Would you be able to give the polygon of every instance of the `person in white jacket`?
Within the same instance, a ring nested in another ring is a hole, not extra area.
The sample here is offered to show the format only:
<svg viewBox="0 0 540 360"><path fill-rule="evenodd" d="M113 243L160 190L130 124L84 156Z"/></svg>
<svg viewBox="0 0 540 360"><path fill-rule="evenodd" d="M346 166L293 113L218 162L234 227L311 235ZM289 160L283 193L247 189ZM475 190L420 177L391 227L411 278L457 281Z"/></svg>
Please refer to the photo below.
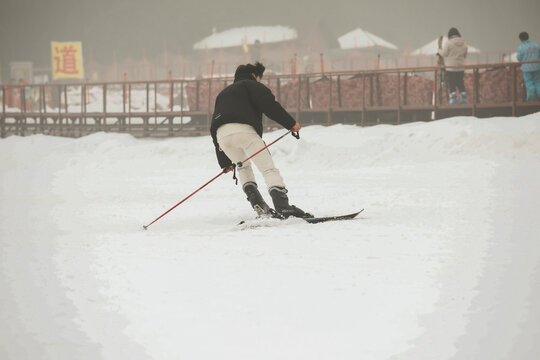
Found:
<svg viewBox="0 0 540 360"><path fill-rule="evenodd" d="M444 58L446 69L446 81L448 86L449 96L449 104L457 104L457 98L456 89L460 90L460 104L466 104L466 92L464 84L464 71L463 66L467 55L468 47L464 39L456 28L451 28L448 33L448 40L442 49L439 49L438 54Z"/></svg>

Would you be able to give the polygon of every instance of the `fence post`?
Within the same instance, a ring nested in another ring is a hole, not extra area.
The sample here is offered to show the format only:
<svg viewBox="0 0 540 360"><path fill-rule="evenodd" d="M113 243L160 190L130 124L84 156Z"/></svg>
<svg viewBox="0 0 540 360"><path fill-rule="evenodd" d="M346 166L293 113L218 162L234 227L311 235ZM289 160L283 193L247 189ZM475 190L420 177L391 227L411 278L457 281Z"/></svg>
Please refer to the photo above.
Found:
<svg viewBox="0 0 540 360"><path fill-rule="evenodd" d="M472 116L476 116L477 112L477 107L479 94L478 87L478 74L479 76L478 68L473 69L473 103Z"/></svg>
<svg viewBox="0 0 540 360"><path fill-rule="evenodd" d="M180 122L181 126L183 125L184 107L184 81L181 81L180 84L181 89L180 90Z"/></svg>
<svg viewBox="0 0 540 360"><path fill-rule="evenodd" d="M67 136L74 131L74 124L73 120L71 125L70 127L69 120L69 116L67 115L69 112L68 94L68 90L67 85L64 85L64 96L66 119L66 126L67 130L66 134Z"/></svg>
<svg viewBox="0 0 540 360"><path fill-rule="evenodd" d="M146 111L147 113L151 112L149 110L149 92L150 84L148 81L146 84Z"/></svg>
<svg viewBox="0 0 540 360"><path fill-rule="evenodd" d="M85 121L83 121L84 117L84 109L86 101L85 96L86 98L86 86L83 82L83 84L81 84L81 102L80 106L81 114L79 126L79 136L82 136L83 130L83 124L85 124Z"/></svg>
<svg viewBox="0 0 540 360"><path fill-rule="evenodd" d="M131 99L131 95L132 83L128 84L128 124L130 133L132 131L131 112L132 104Z"/></svg>
<svg viewBox="0 0 540 360"><path fill-rule="evenodd" d="M196 105L195 110L198 111L199 111L199 100L200 82L198 78L196 81Z"/></svg>
<svg viewBox="0 0 540 360"><path fill-rule="evenodd" d="M43 101L44 113L47 113L47 105L49 105L52 109L52 97L50 89L49 83L46 83L44 86L44 96ZM49 99L47 101L47 95Z"/></svg>
<svg viewBox="0 0 540 360"><path fill-rule="evenodd" d="M5 123L6 103L6 88L3 84L2 86L2 115L0 125L0 136L1 138L5 138L6 134L5 133Z"/></svg>
<svg viewBox="0 0 540 360"><path fill-rule="evenodd" d="M149 92L150 84L148 81L146 84L146 116L143 117L143 137L148 137L149 119L149 112L150 114L149 105Z"/></svg>
<svg viewBox="0 0 540 360"><path fill-rule="evenodd" d="M309 110L311 108L310 103L310 81L308 76L306 76L306 105Z"/></svg>
<svg viewBox="0 0 540 360"><path fill-rule="evenodd" d="M434 102L433 100L434 106L434 118L437 119L438 119L438 108L439 102L438 100L439 96L437 78L438 80L438 70L435 70L434 73L434 97Z"/></svg>
<svg viewBox="0 0 540 360"><path fill-rule="evenodd" d="M397 97L398 103L397 120L397 124L400 124L401 122L401 75L399 71L397 72L398 82L398 86Z"/></svg>
<svg viewBox="0 0 540 360"><path fill-rule="evenodd" d="M123 113L127 112L126 111L127 94L126 89L127 73L124 73L123 76L122 92L123 96Z"/></svg>
<svg viewBox="0 0 540 360"><path fill-rule="evenodd" d="M370 81L370 97L369 106L373 106L374 105L373 94L373 81L374 75L372 72L370 75L369 73Z"/></svg>
<svg viewBox="0 0 540 360"><path fill-rule="evenodd" d="M341 75L338 75L337 78L337 92L338 102L338 106L340 109L342 105L341 94Z"/></svg>
<svg viewBox="0 0 540 360"><path fill-rule="evenodd" d="M107 121L107 84L103 84L103 119L102 130L105 129L106 129Z"/></svg>
<svg viewBox="0 0 540 360"><path fill-rule="evenodd" d="M209 77L208 85L209 89L208 90L208 97L207 116L207 130L210 130L211 123L211 109L212 103L211 105L212 93L212 76L214 75L211 75L210 79ZM213 71L213 60L212 62L212 73Z"/></svg>
<svg viewBox="0 0 540 360"><path fill-rule="evenodd" d="M332 75L329 75L329 101L328 114L327 125L330 125L332 122Z"/></svg>
<svg viewBox="0 0 540 360"><path fill-rule="evenodd" d="M169 109L171 113L173 112L174 102L174 84L172 81L172 71L169 71ZM169 117L169 136L172 137L173 135L173 124L174 116L171 114Z"/></svg>
<svg viewBox="0 0 540 360"><path fill-rule="evenodd" d="M366 100L366 96L365 92L366 88L365 79L365 75L363 72L361 76L362 78L362 111L361 124L362 128L365 124L366 116L366 103L365 105Z"/></svg>
<svg viewBox="0 0 540 360"><path fill-rule="evenodd" d="M282 103L281 94L281 78L277 78L277 92L278 102Z"/></svg>
<svg viewBox="0 0 540 360"><path fill-rule="evenodd" d="M59 84L57 88L58 96L58 135L61 135L63 131L63 127L62 124L63 122L61 114L62 104L62 86L60 85Z"/></svg>
<svg viewBox="0 0 540 360"><path fill-rule="evenodd" d="M64 99L65 105L64 103L65 109L65 110L66 115L69 111L68 104L67 88L67 85L64 85Z"/></svg>
<svg viewBox="0 0 540 360"><path fill-rule="evenodd" d="M173 89L172 76L172 72L170 69L168 74L169 82L169 108L172 113L173 110Z"/></svg>
<svg viewBox="0 0 540 360"><path fill-rule="evenodd" d="M26 110L27 112L26 105L26 88L25 86L21 86L21 94L20 98L21 104L21 112L25 114L24 117L26 120Z"/></svg>
<svg viewBox="0 0 540 360"><path fill-rule="evenodd" d="M297 76L298 82L297 103L297 108L296 121L299 122L300 122L301 101L301 84L302 80L300 75Z"/></svg>
<svg viewBox="0 0 540 360"><path fill-rule="evenodd" d="M155 123L154 121L155 126L154 129L156 129L157 125L157 98L158 86L157 82L154 82L154 117Z"/></svg>
<svg viewBox="0 0 540 360"><path fill-rule="evenodd" d="M380 82L380 74L378 70L376 73L376 85L377 89L376 93L377 99L377 104L378 106L382 106L382 98Z"/></svg>
<svg viewBox="0 0 540 360"><path fill-rule="evenodd" d="M512 79L512 116L516 117L516 112L517 92L517 76L516 65L512 63L511 67Z"/></svg>
<svg viewBox="0 0 540 360"><path fill-rule="evenodd" d="M405 72L404 75L403 95L403 105L407 105L407 86L408 72Z"/></svg>

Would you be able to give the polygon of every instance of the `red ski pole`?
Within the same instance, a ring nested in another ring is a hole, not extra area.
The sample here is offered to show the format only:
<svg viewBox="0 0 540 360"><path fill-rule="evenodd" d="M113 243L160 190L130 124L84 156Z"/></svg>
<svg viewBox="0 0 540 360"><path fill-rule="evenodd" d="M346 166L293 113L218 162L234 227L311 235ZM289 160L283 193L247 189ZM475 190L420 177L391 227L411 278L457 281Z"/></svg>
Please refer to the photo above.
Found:
<svg viewBox="0 0 540 360"><path fill-rule="evenodd" d="M179 202L157 218L147 225L143 225L143 229L147 230L149 226L156 222L174 209L181 204L187 200L216 179L225 173L225 170L223 170L220 173L203 185ZM298 139L300 138L298 132L295 133L290 130L275 140L258 151L239 163L240 167L242 163L246 162L275 143L290 133Z"/></svg>

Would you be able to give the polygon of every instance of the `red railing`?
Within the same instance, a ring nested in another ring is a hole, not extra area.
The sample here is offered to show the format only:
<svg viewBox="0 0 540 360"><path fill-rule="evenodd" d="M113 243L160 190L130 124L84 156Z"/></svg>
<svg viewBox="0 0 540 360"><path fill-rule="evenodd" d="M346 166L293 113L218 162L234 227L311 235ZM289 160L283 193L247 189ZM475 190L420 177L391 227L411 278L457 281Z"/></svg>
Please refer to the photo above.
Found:
<svg viewBox="0 0 540 360"><path fill-rule="evenodd" d="M439 67L419 67L358 71L323 72L306 74L265 75L263 81L274 93L278 101L302 123L328 125L339 122L366 125L381 123L397 124L421 120L426 121L454 115L490 116L497 115L515 116L540 110L540 102L525 102L520 63L466 65L465 81L468 97L467 105L448 105L446 90L440 86ZM215 98L220 91L234 80L230 77L195 79L171 79L166 80L106 82L50 84L2 85L2 111L0 121L1 135L41 133L64 136L80 136L99 131L127 132L137 136L170 136L204 134L208 131ZM273 122L265 120L266 127L273 127Z"/></svg>

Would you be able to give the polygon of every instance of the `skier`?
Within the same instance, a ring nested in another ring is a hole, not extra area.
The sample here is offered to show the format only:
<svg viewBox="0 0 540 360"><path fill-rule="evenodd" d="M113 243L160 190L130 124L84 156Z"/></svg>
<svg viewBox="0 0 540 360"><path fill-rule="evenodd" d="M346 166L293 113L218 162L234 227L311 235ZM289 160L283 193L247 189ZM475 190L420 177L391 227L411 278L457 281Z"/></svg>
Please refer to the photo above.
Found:
<svg viewBox="0 0 540 360"><path fill-rule="evenodd" d="M444 57L445 65L451 67L446 69L446 79L450 93L449 104L457 104L457 100L456 87L460 92L460 104L466 104L466 93L463 79L464 77L464 69L458 67L465 65L464 64L467 54L468 48L464 40L459 32L456 28L451 28L448 33L448 40L442 49L438 49L438 55Z"/></svg>
<svg viewBox="0 0 540 360"><path fill-rule="evenodd" d="M248 201L259 216L273 216L273 212L264 200L258 189L250 161L242 163L244 159L260 150L265 144L261 137L263 132L262 113L292 132L298 132L302 125L296 122L276 100L270 89L260 82L266 68L259 62L253 64L239 65L236 70L234 82L219 93L216 99L214 113L212 118L211 133L219 165L225 173L238 169L239 178ZM286 187L278 169L274 165L270 152L266 150L253 157L253 161L263 176L276 211L279 215L286 218L290 216L308 218L314 216L289 203Z"/></svg>
<svg viewBox="0 0 540 360"><path fill-rule="evenodd" d="M521 65L526 88L527 97L527 101L535 101L535 92L537 97L540 101L540 63L532 63L530 64L525 64ZM521 62L540 60L540 47L535 43L529 40L529 34L526 32L520 32L519 37L522 43L517 52L517 59Z"/></svg>

